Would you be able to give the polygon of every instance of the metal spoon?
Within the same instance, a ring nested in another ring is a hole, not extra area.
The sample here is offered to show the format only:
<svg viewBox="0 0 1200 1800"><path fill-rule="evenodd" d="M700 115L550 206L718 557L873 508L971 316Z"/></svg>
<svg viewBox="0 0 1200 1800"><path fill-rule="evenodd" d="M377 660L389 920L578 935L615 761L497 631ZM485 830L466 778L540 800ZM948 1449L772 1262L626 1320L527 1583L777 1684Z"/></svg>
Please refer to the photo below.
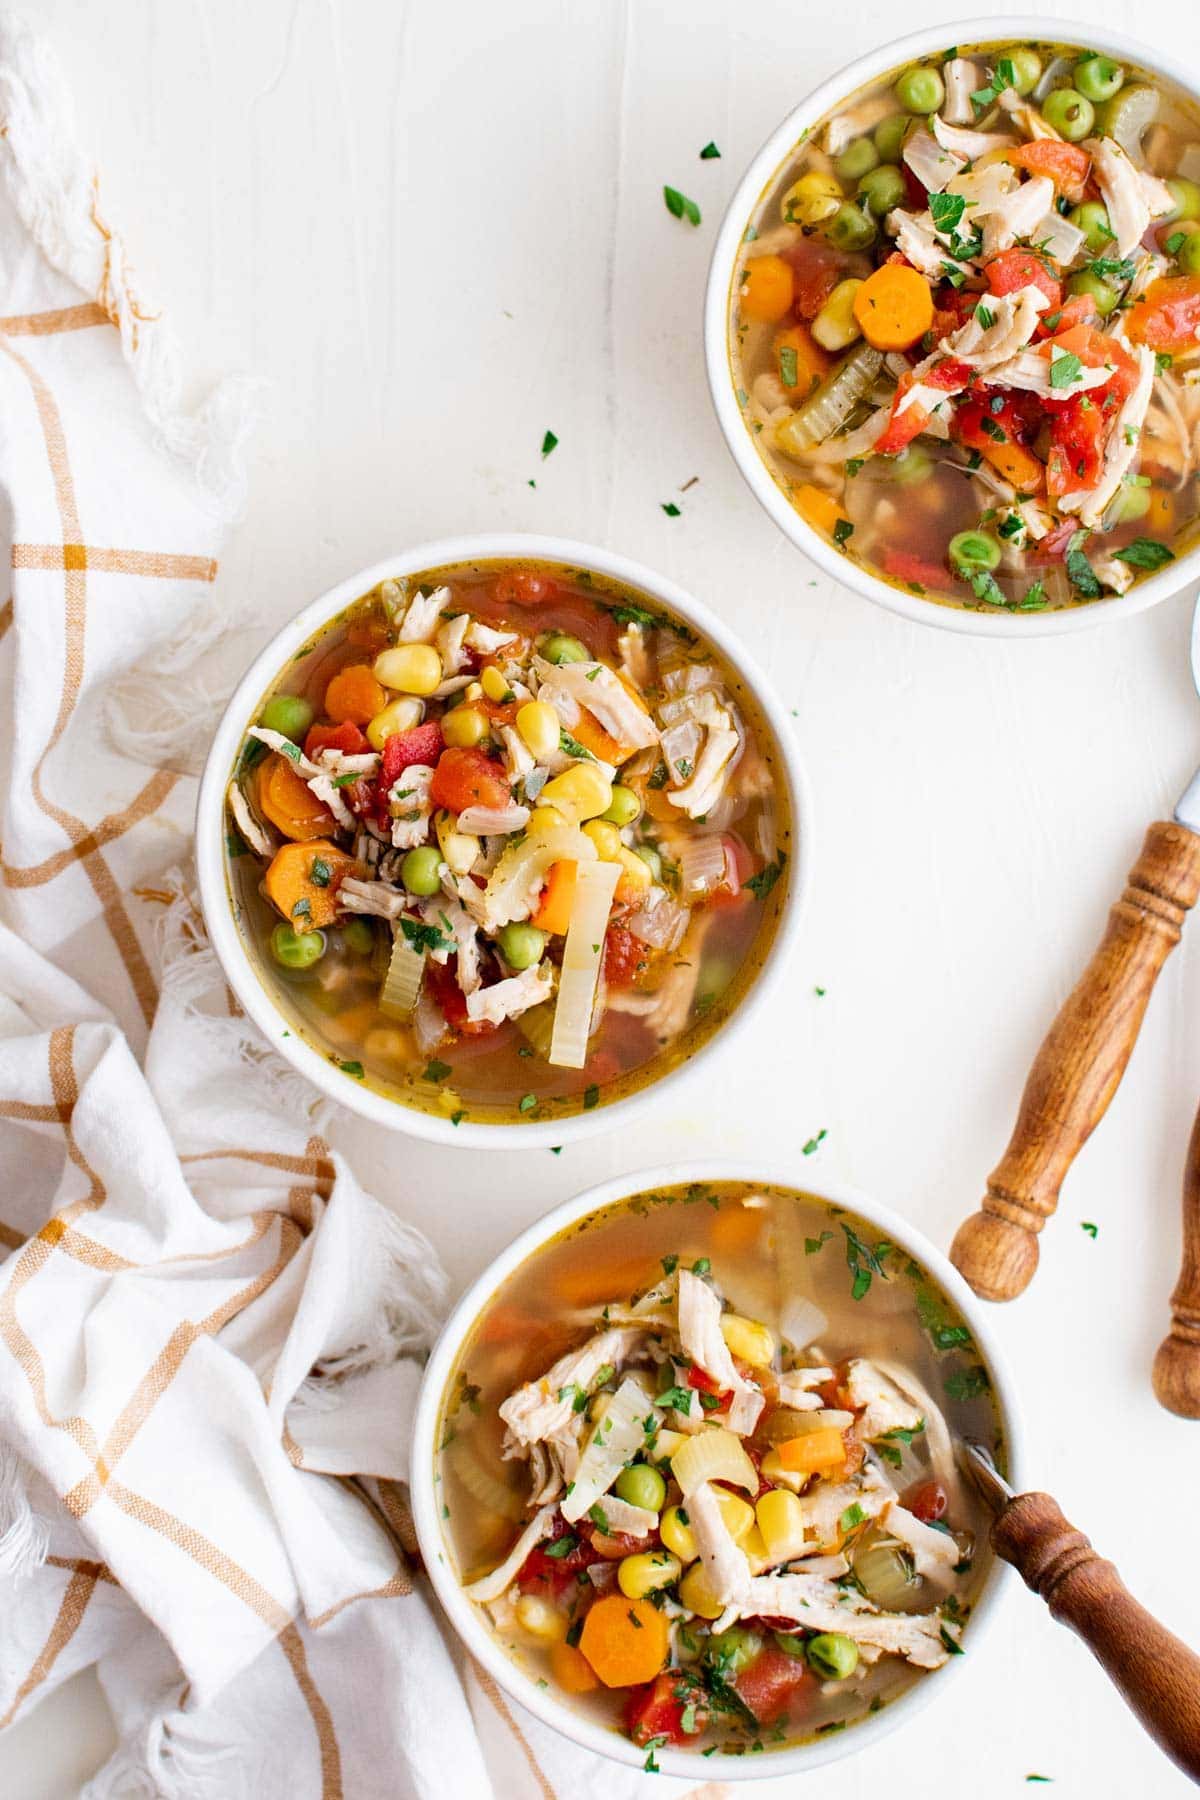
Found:
<svg viewBox="0 0 1200 1800"><path fill-rule="evenodd" d="M1068 1522L1053 1499L1042 1492L1013 1494L982 1445L968 1440L958 1446L958 1461L995 1515L989 1537L995 1553L1017 1569L1027 1586L1044 1598L1053 1617L1073 1630L1088 1646L1149 1735L1192 1780L1200 1784L1200 1658L1142 1607L1125 1586L1113 1564L1101 1558L1086 1537Z"/></svg>

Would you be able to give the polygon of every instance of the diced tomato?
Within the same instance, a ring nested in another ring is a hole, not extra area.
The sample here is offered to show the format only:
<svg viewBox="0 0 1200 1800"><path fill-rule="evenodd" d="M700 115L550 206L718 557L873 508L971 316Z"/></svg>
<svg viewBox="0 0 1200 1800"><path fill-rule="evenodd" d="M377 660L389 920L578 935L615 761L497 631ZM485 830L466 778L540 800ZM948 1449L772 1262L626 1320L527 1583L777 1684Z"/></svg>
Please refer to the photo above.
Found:
<svg viewBox="0 0 1200 1800"><path fill-rule="evenodd" d="M503 768L478 749L451 747L441 752L429 791L434 806L457 813L474 806L501 808L508 805L511 798L509 786Z"/></svg>
<svg viewBox="0 0 1200 1800"><path fill-rule="evenodd" d="M1103 460L1105 428L1105 414L1100 404L1086 394L1079 394L1072 397L1054 411L1051 428L1051 444L1047 459L1047 492L1055 498L1076 490L1092 488L1099 478Z"/></svg>
<svg viewBox="0 0 1200 1800"><path fill-rule="evenodd" d="M806 236L782 252L783 259L791 265L794 276L794 313L801 318L809 321L819 312L835 286L845 275L853 260L822 237Z"/></svg>
<svg viewBox="0 0 1200 1800"><path fill-rule="evenodd" d="M930 410L917 401L901 409L901 403L918 380L912 371L900 378L891 417L875 447L876 454L891 455L898 454L924 430L930 418ZM952 357L945 357L920 376L920 384L949 393L957 392L967 385L972 372L968 365Z"/></svg>
<svg viewBox="0 0 1200 1800"><path fill-rule="evenodd" d="M604 976L608 985L618 988L628 988L635 985L639 977L650 966L650 949L625 926L614 922L608 928L605 939Z"/></svg>
<svg viewBox="0 0 1200 1800"><path fill-rule="evenodd" d="M897 548L887 548L883 556L883 565L885 573L907 584L938 590L947 586L948 576L947 569L929 561L918 554Z"/></svg>
<svg viewBox="0 0 1200 1800"><path fill-rule="evenodd" d="M580 1536L572 1548L561 1555L548 1555L548 1546L559 1542L574 1530L562 1517L561 1513L556 1513L546 1537L528 1556L517 1574L516 1580L523 1593L543 1591L555 1595L561 1594L584 1569L601 1559L587 1538Z"/></svg>
<svg viewBox="0 0 1200 1800"><path fill-rule="evenodd" d="M464 1036L483 1036L499 1028L486 1020L472 1021L467 1014L466 999L457 982L457 957L451 956L444 965L427 958L424 978L426 988L441 1011L450 1029Z"/></svg>
<svg viewBox="0 0 1200 1800"><path fill-rule="evenodd" d="M1121 345L1111 337L1086 324L1076 324L1067 329L1060 328L1048 342L1056 349L1075 354L1087 367L1094 368L1109 366L1114 367L1114 381L1104 388L1090 390L1090 397L1095 400L1097 393L1107 393L1112 386L1122 399L1131 392L1138 378L1138 364Z"/></svg>
<svg viewBox="0 0 1200 1800"><path fill-rule="evenodd" d="M724 873L721 883L707 895L707 904L718 909L735 909L749 903L750 897L744 885L753 873L754 861L748 848L737 833L728 832L723 835Z"/></svg>
<svg viewBox="0 0 1200 1800"><path fill-rule="evenodd" d="M406 767L418 764L432 766L436 764L443 745L442 731L439 721L431 721L404 732L396 733L385 739L381 758L380 779L385 791L389 789Z"/></svg>
<svg viewBox="0 0 1200 1800"><path fill-rule="evenodd" d="M977 293L958 289L945 282L935 291L935 312L932 330L935 341L939 341L951 332L961 327L973 314L980 297Z"/></svg>
<svg viewBox="0 0 1200 1800"><path fill-rule="evenodd" d="M635 1744L643 1747L655 1739L663 1739L674 1745L686 1742L689 1735L697 1735L707 1728L710 1713L700 1686L677 1671L661 1673L652 1683L630 1689L626 1703L625 1722L626 1731ZM682 1720L689 1706L688 1721L692 1728L691 1733L685 1732Z"/></svg>
<svg viewBox="0 0 1200 1800"><path fill-rule="evenodd" d="M492 585L495 600L502 606L539 607L555 599L559 593L558 585L551 577L533 570L518 569L501 573Z"/></svg>
<svg viewBox="0 0 1200 1800"><path fill-rule="evenodd" d="M953 424L954 435L969 448L985 450L992 445L1004 443L1023 443L1031 436L1037 425L1037 404L1034 396L989 390L982 387L956 408Z"/></svg>
<svg viewBox="0 0 1200 1800"><path fill-rule="evenodd" d="M321 749L334 749L346 755L366 754L370 747L367 738L356 724L350 721L344 721L337 725L315 724L310 727L305 739L304 754L312 760Z"/></svg>
<svg viewBox="0 0 1200 1800"><path fill-rule="evenodd" d="M1046 295L1053 308L1061 302L1062 286L1044 258L1030 251L1013 248L998 253L989 260L984 271L991 292L996 295L1009 294L1029 286L1036 286Z"/></svg>
<svg viewBox="0 0 1200 1800"><path fill-rule="evenodd" d="M1048 176L1059 192L1074 204L1082 201L1091 165L1090 154L1079 145L1048 139L1039 139L1011 150L1006 158L1009 162L1033 175Z"/></svg>
<svg viewBox="0 0 1200 1800"><path fill-rule="evenodd" d="M907 162L901 162L900 171L905 181L907 193L906 204L909 210L919 213L924 211L928 203L929 191Z"/></svg>
<svg viewBox="0 0 1200 1800"><path fill-rule="evenodd" d="M1042 315L1035 330L1035 338L1041 340L1069 330L1079 325L1090 325L1098 315L1094 300L1085 293L1068 298L1060 307L1051 309Z"/></svg>
<svg viewBox="0 0 1200 1800"><path fill-rule="evenodd" d="M908 1487L902 1495L902 1504L917 1518L925 1523L932 1523L942 1518L948 1507L948 1496L941 1482L935 1479L928 1479Z"/></svg>
<svg viewBox="0 0 1200 1800"><path fill-rule="evenodd" d="M1200 276L1178 276L1159 279L1151 283L1145 294L1126 314L1127 335L1133 342L1147 345L1157 351L1172 353L1195 346L1200 328Z"/></svg>
<svg viewBox="0 0 1200 1800"><path fill-rule="evenodd" d="M718 1397L721 1406L712 1410L719 1410L728 1404L732 1397L732 1390L722 1390L717 1381L697 1365L693 1363L689 1367L686 1379L687 1385L696 1391Z"/></svg>
<svg viewBox="0 0 1200 1800"><path fill-rule="evenodd" d="M817 1684L816 1679L804 1659L790 1656L773 1644L768 1644L747 1668L738 1675L733 1684L739 1696L762 1725L770 1725L790 1713L793 1723L815 1695Z"/></svg>

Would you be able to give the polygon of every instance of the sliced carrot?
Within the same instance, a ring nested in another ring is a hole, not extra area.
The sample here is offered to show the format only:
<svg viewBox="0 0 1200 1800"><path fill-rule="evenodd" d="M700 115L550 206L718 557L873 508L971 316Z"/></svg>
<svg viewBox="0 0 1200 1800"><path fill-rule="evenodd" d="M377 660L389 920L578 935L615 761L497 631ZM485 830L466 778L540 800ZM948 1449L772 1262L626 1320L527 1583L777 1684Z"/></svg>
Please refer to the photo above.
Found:
<svg viewBox="0 0 1200 1800"><path fill-rule="evenodd" d="M790 398L804 399L828 372L832 366L832 360L816 342L807 326L803 324L795 324L776 334L773 349L780 381L787 388L794 390Z"/></svg>
<svg viewBox="0 0 1200 1800"><path fill-rule="evenodd" d="M749 260L745 265L739 289L740 310L747 318L774 323L786 316L791 309L794 295L794 277L791 265L777 255L767 254Z"/></svg>
<svg viewBox="0 0 1200 1800"><path fill-rule="evenodd" d="M338 909L337 891L342 878L356 867L355 860L329 841L319 839L285 844L275 855L264 877L264 888L271 902L297 933L332 925Z"/></svg>
<svg viewBox="0 0 1200 1800"><path fill-rule="evenodd" d="M1145 530L1155 536L1169 536L1175 528L1176 518L1176 505L1174 495L1169 490L1153 487L1150 491L1150 504L1145 517Z"/></svg>
<svg viewBox="0 0 1200 1800"><path fill-rule="evenodd" d="M592 1691L600 1685L589 1663L580 1650L564 1642L556 1642L550 1650L551 1673L557 1685L566 1692L576 1694Z"/></svg>
<svg viewBox="0 0 1200 1800"><path fill-rule="evenodd" d="M260 767L257 786L257 804L264 817L290 840L302 841L321 837L333 826L333 818L328 808L316 798L288 758L277 753L270 756Z"/></svg>
<svg viewBox="0 0 1200 1800"><path fill-rule="evenodd" d="M370 668L364 664L353 664L344 668L330 680L325 692L324 711L335 724L347 720L359 725L366 725L387 705L387 693Z"/></svg>
<svg viewBox="0 0 1200 1800"><path fill-rule="evenodd" d="M1082 201L1091 165L1090 154L1080 146L1051 139L1033 140L1006 153L1005 160L1033 175L1048 176L1061 194L1074 203Z"/></svg>
<svg viewBox="0 0 1200 1800"><path fill-rule="evenodd" d="M1004 443L990 442L979 452L999 473L1022 493L1031 494L1040 492L1044 489L1046 470L1039 458L1021 445L1011 442Z"/></svg>
<svg viewBox="0 0 1200 1800"><path fill-rule="evenodd" d="M536 911L530 921L537 929L553 934L565 935L569 926L574 899L579 864L572 860L561 860L552 864Z"/></svg>
<svg viewBox="0 0 1200 1800"><path fill-rule="evenodd" d="M810 484L804 484L793 492L793 503L804 518L824 535L832 537L838 521L849 522L841 506L833 495Z"/></svg>
<svg viewBox="0 0 1200 1800"><path fill-rule="evenodd" d="M569 734L598 760L616 765L627 759L630 750L609 734L589 712L581 710L578 721L572 726Z"/></svg>
<svg viewBox="0 0 1200 1800"><path fill-rule="evenodd" d="M934 309L932 290L925 278L909 265L888 263L878 269L862 283L855 295L853 306L854 317L869 345L884 351L898 351L910 348L932 327Z"/></svg>
<svg viewBox="0 0 1200 1800"><path fill-rule="evenodd" d="M607 1687L623 1687L637 1685L653 1680L665 1663L669 1645L669 1630L666 1618L648 1599L630 1599L615 1593L594 1602L584 1621L579 1648L599 1680Z"/></svg>
<svg viewBox="0 0 1200 1800"><path fill-rule="evenodd" d="M838 1466L846 1460L846 1451L841 1432L830 1426L823 1426L801 1436L787 1440L776 1447L782 1468L795 1472L810 1473Z"/></svg>

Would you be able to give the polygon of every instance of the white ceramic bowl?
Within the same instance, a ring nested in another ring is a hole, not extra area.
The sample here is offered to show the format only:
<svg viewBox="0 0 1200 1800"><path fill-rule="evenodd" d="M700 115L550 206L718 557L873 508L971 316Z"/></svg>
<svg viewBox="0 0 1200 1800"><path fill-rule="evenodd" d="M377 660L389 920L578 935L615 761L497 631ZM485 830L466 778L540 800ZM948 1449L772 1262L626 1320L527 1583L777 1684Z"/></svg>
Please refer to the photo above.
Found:
<svg viewBox="0 0 1200 1800"><path fill-rule="evenodd" d="M415 1524L425 1566L446 1612L470 1652L511 1696L535 1716L581 1746L636 1768L644 1764L645 1752L614 1731L604 1729L530 1678L507 1656L457 1581L446 1545L433 1478L442 1397L462 1345L477 1318L504 1281L543 1246L576 1222L630 1196L690 1181L731 1180L791 1187L859 1214L932 1273L968 1323L991 1379L1008 1453L1008 1481L1020 1492L1025 1466L1024 1441L1013 1381L985 1308L941 1252L896 1213L847 1186L825 1182L816 1185L785 1165L723 1159L670 1165L612 1179L559 1206L527 1229L485 1270L462 1297L439 1336L423 1378L413 1433L410 1485ZM706 1756L663 1746L654 1753L663 1773L703 1782L773 1778L802 1773L872 1745L947 1691L964 1659L951 1658L941 1669L917 1681L904 1695L844 1733L760 1757ZM995 1559L971 1614L967 1635L973 1662L1012 1572Z"/></svg>
<svg viewBox="0 0 1200 1800"><path fill-rule="evenodd" d="M525 534L499 533L446 539L417 546L350 576L305 607L262 650L238 685L218 728L206 762L197 804L196 837L200 896L211 941L237 999L279 1053L326 1095L381 1125L454 1146L525 1149L568 1142L593 1133L614 1131L750 1026L796 939L811 860L812 810L808 784L784 710L760 670L725 624L672 582L644 566L603 549L571 540ZM754 981L739 1006L688 1061L653 1080L630 1096L570 1117L504 1124L465 1121L458 1126L371 1090L307 1042L282 1013L260 977L233 913L225 863L225 793L245 733L281 670L318 629L381 580L453 564L505 558L554 563L589 569L639 590L686 622L721 652L755 698L774 738L793 829L785 895L773 940Z"/></svg>
<svg viewBox="0 0 1200 1800"><path fill-rule="evenodd" d="M760 200L792 157L803 132L814 128L825 115L870 82L907 63L954 45L1060 41L1098 51L1164 76L1189 93L1197 91L1194 75L1182 64L1104 27L1046 15L983 18L932 26L892 41L846 66L802 100L765 142L736 188L720 227L711 262L705 301L704 334L708 380L717 416L731 453L752 492L782 531L829 575L869 599L906 618L968 635L1014 638L1079 631L1134 615L1173 595L1200 571L1200 544L1126 593L1061 611L987 614L936 603L892 586L841 554L793 508L762 458L737 401L729 350L730 294L745 230Z"/></svg>

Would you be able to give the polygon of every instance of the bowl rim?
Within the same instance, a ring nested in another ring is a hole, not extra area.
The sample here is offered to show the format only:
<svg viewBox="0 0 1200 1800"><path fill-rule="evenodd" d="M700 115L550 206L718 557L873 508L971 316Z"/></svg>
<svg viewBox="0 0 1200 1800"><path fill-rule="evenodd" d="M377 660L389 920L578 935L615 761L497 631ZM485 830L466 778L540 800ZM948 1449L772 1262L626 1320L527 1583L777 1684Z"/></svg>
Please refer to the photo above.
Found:
<svg viewBox="0 0 1200 1800"><path fill-rule="evenodd" d="M891 1208L843 1181L799 1179L780 1157L754 1159L742 1156L687 1160L611 1177L556 1207L526 1228L470 1283L442 1327L422 1377L411 1438L409 1485L415 1527L424 1564L442 1607L467 1648L514 1701L576 1744L634 1768L643 1766L644 1754L632 1743L578 1715L523 1674L481 1622L447 1563L433 1479L422 1479L421 1470L432 1471L440 1400L462 1341L485 1304L512 1272L561 1231L584 1217L647 1190L692 1181L731 1180L788 1187L859 1214L905 1248L934 1275L966 1319L991 1378L1008 1452L1008 1482L1022 1492L1027 1447L1014 1376L984 1306L945 1255L916 1227ZM704 1780L752 1780L797 1774L864 1749L907 1721L940 1694L966 1659L955 1657L893 1702L846 1733L758 1758L727 1756L719 1751L705 1759ZM974 1654L990 1629L1013 1572L995 1556L970 1617L971 1650ZM655 1752L662 1774L696 1778L698 1758L665 1746Z"/></svg>
<svg viewBox="0 0 1200 1800"><path fill-rule="evenodd" d="M757 151L740 179L724 213L712 252L704 301L704 358L712 403L730 454L754 496L786 537L826 573L860 595L905 619L976 637L1026 638L1087 630L1146 610L1178 593L1200 570L1200 542L1125 594L1089 602L1085 607L1019 615L1007 612L991 615L940 604L893 587L836 550L787 501L746 429L730 375L727 297L744 230L760 194L794 149L799 133L860 87L905 61L945 48L951 40L962 44L1026 40L1053 42L1055 28L1062 26L1062 42L1084 39L1084 32L1077 21L1026 15L990 15L933 25L891 40L845 65L798 102ZM1182 62L1103 25L1086 27L1086 42L1078 46L1112 53L1167 77L1200 103L1200 90Z"/></svg>
<svg viewBox="0 0 1200 1800"><path fill-rule="evenodd" d="M209 748L198 792L195 819L196 863L201 904L213 948L237 999L274 1048L327 1097L375 1123L424 1140L461 1147L525 1149L566 1144L622 1125L689 1078L719 1047L723 1050L755 1019L797 943L811 876L813 845L813 805L809 779L784 705L759 665L725 622L671 579L619 553L575 539L534 533L494 531L443 537L404 549L342 579L303 607L259 651L234 689ZM234 918L226 885L224 847L225 794L237 750L259 699L303 643L331 617L385 578L448 565L506 558L550 562L586 568L641 590L693 626L724 656L753 695L773 735L791 816L792 840L786 889L773 939L744 998L714 1033L686 1060L622 1099L559 1119L504 1123L466 1120L457 1126L372 1090L319 1051L289 1025L256 972Z"/></svg>

